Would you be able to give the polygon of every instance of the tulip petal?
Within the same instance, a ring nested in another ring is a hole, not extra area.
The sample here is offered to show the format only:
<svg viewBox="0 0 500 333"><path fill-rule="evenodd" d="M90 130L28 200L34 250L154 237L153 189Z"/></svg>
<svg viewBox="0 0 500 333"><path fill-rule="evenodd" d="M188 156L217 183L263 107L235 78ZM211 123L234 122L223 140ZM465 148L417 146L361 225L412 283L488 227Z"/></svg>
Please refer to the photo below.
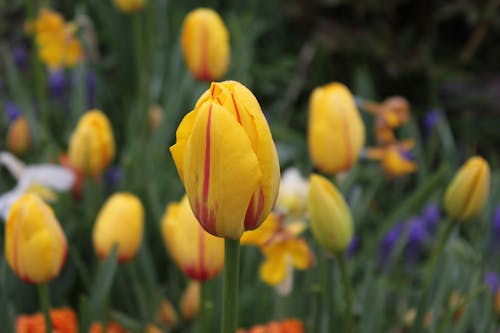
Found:
<svg viewBox="0 0 500 333"><path fill-rule="evenodd" d="M303 239L292 239L287 242L287 252L291 255L293 264L295 268L302 270L306 269L312 266L314 262L314 257L308 246L306 241Z"/></svg>
<svg viewBox="0 0 500 333"><path fill-rule="evenodd" d="M200 108L192 129L191 136L188 141L185 149L184 168L191 171L184 175L184 181L191 206L201 225L209 232L215 235L222 234L230 238L239 239L244 231L243 223L250 200L255 192L262 177L257 158L253 151L251 143L243 128L239 125L234 117L224 109L215 103L205 103Z"/></svg>
<svg viewBox="0 0 500 333"><path fill-rule="evenodd" d="M266 257L264 262L261 265L259 271L260 276L263 281L271 285L277 285L285 279L287 271L287 266L285 252L283 252L282 245L276 246L270 246L265 248L264 253Z"/></svg>
<svg viewBox="0 0 500 333"><path fill-rule="evenodd" d="M184 176L183 172L184 168L184 155L187 142L191 134L191 131L198 112L196 109L187 114L183 119L178 127L176 134L176 143L169 148L171 153L176 167L180 178L184 183Z"/></svg>

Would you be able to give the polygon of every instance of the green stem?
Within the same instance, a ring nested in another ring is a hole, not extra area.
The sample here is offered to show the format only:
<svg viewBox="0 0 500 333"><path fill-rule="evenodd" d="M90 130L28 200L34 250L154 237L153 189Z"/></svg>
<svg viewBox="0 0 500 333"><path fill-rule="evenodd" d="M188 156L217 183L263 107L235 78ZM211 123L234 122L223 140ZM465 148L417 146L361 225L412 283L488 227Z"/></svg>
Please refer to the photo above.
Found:
<svg viewBox="0 0 500 333"><path fill-rule="evenodd" d="M48 286L46 283L41 283L43 284L38 284L37 286L41 308L43 314L45 319L46 332L48 333L52 333L52 325L50 317L50 298Z"/></svg>
<svg viewBox="0 0 500 333"><path fill-rule="evenodd" d="M452 220L446 225L446 229L440 236L436 250L434 251L430 260L430 264L428 269L424 277L423 285L422 289L423 293L419 301L417 310L417 314L414 321L411 332L414 333L422 331L422 320L424 315L424 311L427 299L430 292L430 286L432 282L436 269L438 261L441 255L449 237L455 226L457 222Z"/></svg>
<svg viewBox="0 0 500 333"><path fill-rule="evenodd" d="M342 282L344 292L345 310L346 321L345 332L348 333L353 333L354 329L352 311L352 293L350 279L348 270L347 263L344 257L344 253L339 253L337 256L337 261L339 266Z"/></svg>
<svg viewBox="0 0 500 333"><path fill-rule="evenodd" d="M199 324L200 326L198 331L202 333L206 333L213 332L212 328L210 312L211 313L213 309L213 304L212 297L210 289L208 282L200 282L201 294L201 300L200 319Z"/></svg>
<svg viewBox="0 0 500 333"><path fill-rule="evenodd" d="M222 320L222 333L232 333L236 332L237 323L238 305L239 277L239 250L240 244L239 239L237 240L226 238L225 241L225 261L224 274L223 297Z"/></svg>

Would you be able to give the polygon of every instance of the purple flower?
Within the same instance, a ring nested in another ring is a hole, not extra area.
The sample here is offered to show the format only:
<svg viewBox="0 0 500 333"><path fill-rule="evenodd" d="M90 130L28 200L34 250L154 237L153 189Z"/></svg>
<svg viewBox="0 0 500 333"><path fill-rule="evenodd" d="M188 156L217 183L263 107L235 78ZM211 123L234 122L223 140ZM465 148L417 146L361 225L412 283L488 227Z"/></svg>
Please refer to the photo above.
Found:
<svg viewBox="0 0 500 333"><path fill-rule="evenodd" d="M497 293L498 290L500 285L500 280L498 274L495 272L491 272L491 271L486 273L484 281L488 286L490 290L493 294Z"/></svg>
<svg viewBox="0 0 500 333"><path fill-rule="evenodd" d="M412 217L407 223L408 230L407 239L407 243L405 249L405 253L406 257L410 260L415 261L419 259L422 252L423 248L425 242L428 237L428 232L426 226L425 220L420 217Z"/></svg>
<svg viewBox="0 0 500 333"><path fill-rule="evenodd" d="M427 205L423 213L423 218L425 222L426 227L429 232L434 232L440 219L441 215L440 209L438 205L434 203L430 203L432 204Z"/></svg>
<svg viewBox="0 0 500 333"><path fill-rule="evenodd" d="M116 187L119 183L121 181L122 175L122 171L119 167L113 166L111 167L110 167L107 173L106 179L108 183L111 188L116 188Z"/></svg>
<svg viewBox="0 0 500 333"><path fill-rule="evenodd" d="M414 159L414 155L413 151L405 149L401 149L400 151L400 155L405 159L411 161Z"/></svg>
<svg viewBox="0 0 500 333"><path fill-rule="evenodd" d="M87 99L88 107L90 108L95 106L96 100L96 92L97 78L94 72L92 71L87 71L86 76L86 85Z"/></svg>
<svg viewBox="0 0 500 333"><path fill-rule="evenodd" d="M500 205L498 205L495 210L495 212L492 223L493 227L493 237L497 240L499 240L500 238Z"/></svg>
<svg viewBox="0 0 500 333"><path fill-rule="evenodd" d="M383 239L381 243L381 256L383 260L387 259L392 251L394 247L400 238L402 234L403 229L401 224L397 224L391 228L387 233Z"/></svg>
<svg viewBox="0 0 500 333"><path fill-rule="evenodd" d="M354 235L349 246L348 245L347 254L350 257L354 256L359 249L360 247L360 239L358 235Z"/></svg>
<svg viewBox="0 0 500 333"><path fill-rule="evenodd" d="M434 108L427 112L424 117L423 124L424 122L424 127L427 132L431 132L436 126L440 120L440 110L436 108Z"/></svg>
<svg viewBox="0 0 500 333"><path fill-rule="evenodd" d="M8 119L11 122L21 115L21 112L19 108L14 102L10 101L6 101L4 104L4 109Z"/></svg>
<svg viewBox="0 0 500 333"><path fill-rule="evenodd" d="M25 66L26 64L28 59L28 55L25 47L21 45L17 45L12 51L12 55L15 63L17 67L21 68Z"/></svg>
<svg viewBox="0 0 500 333"><path fill-rule="evenodd" d="M66 86L67 82L64 71L62 70L54 70L49 73L48 84L50 92L55 96L59 97L63 94Z"/></svg>

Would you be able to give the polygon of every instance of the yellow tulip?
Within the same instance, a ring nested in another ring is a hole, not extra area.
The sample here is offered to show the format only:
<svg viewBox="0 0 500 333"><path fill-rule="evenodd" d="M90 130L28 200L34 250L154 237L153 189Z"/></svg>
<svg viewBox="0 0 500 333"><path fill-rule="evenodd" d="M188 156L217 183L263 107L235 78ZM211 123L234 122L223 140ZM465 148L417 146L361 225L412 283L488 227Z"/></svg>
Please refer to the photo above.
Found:
<svg viewBox="0 0 500 333"><path fill-rule="evenodd" d="M69 161L72 166L88 175L95 176L100 175L113 159L115 155L115 144L112 129L108 119L105 114L98 110L92 110L85 113L79 121L77 126L70 139L68 155Z"/></svg>
<svg viewBox="0 0 500 333"><path fill-rule="evenodd" d="M490 176L490 169L487 161L481 157L476 156L469 159L458 171L449 185L446 192L444 201L445 209L450 216L459 220L466 220L478 214L484 206L489 196Z"/></svg>
<svg viewBox="0 0 500 333"><path fill-rule="evenodd" d="M211 87L199 99L194 109L184 117L176 132L176 143L170 149L180 177L185 186L188 198L194 213L203 228L213 235L235 239L239 239L244 231L257 228L265 219L272 209L279 189L280 173L276 149L266 120L254 95L240 83L233 81L227 81L220 83L212 83Z"/></svg>
<svg viewBox="0 0 500 333"><path fill-rule="evenodd" d="M315 238L322 247L330 252L340 252L346 249L352 240L353 234L353 225L351 213L349 208L343 197L333 184L323 177L313 173L310 178L310 187L308 199L308 206L312 231Z"/></svg>
<svg viewBox="0 0 500 333"><path fill-rule="evenodd" d="M99 257L104 258L108 257L114 245L118 245L118 261L122 263L130 260L134 257L138 250L142 240L144 220L144 209L142 203L135 195L128 193L116 193L109 198L99 212L93 230L93 240L94 248Z"/></svg>
<svg viewBox="0 0 500 333"><path fill-rule="evenodd" d="M28 193L19 198L12 206L7 219L5 234L5 255L8 264L21 280L32 283L44 283L50 281L58 275L65 261L67 253L67 245L66 238L52 209L37 196L33 194Z"/></svg>
<svg viewBox="0 0 500 333"><path fill-rule="evenodd" d="M29 126L27 121L24 116L18 116L12 123L9 127L7 134L7 146L10 151L17 155L21 155L27 151L31 143L31 134Z"/></svg>
<svg viewBox="0 0 500 333"><path fill-rule="evenodd" d="M327 174L335 174L339 172L349 170L357 160L364 144L365 136L365 130L364 125L355 104L353 96L346 86L340 83L331 83L315 89L312 94L310 101L308 125L308 143L310 155L315 166L321 171Z"/></svg>
<svg viewBox="0 0 500 333"><path fill-rule="evenodd" d="M182 48L185 61L190 71L198 80L207 81L216 80L220 78L226 73L229 62L230 50L228 32L223 21L217 12L211 9L205 8L198 8L187 15L184 21L182 31Z"/></svg>
<svg viewBox="0 0 500 333"><path fill-rule="evenodd" d="M199 281L205 281L213 278L217 276L223 267L224 263L224 240L214 236L205 231L200 225L194 216L186 196L178 203L173 203L169 205L162 219L162 231L164 240L167 248L170 254L182 271L190 277Z"/></svg>
<svg viewBox="0 0 500 333"><path fill-rule="evenodd" d="M162 323L164 325L172 329L173 328L177 325L178 321L178 317L177 312L174 307L172 303L168 300L166 299L162 301L161 301L158 312L157 317L157 321Z"/></svg>
<svg viewBox="0 0 500 333"><path fill-rule="evenodd" d="M191 281L183 293L181 297L181 305L180 303L181 312L185 320L190 321L194 319L198 315L200 304L200 283L197 281Z"/></svg>
<svg viewBox="0 0 500 333"><path fill-rule="evenodd" d="M146 0L113 0L115 7L124 13L131 13L140 11L144 6L146 2Z"/></svg>

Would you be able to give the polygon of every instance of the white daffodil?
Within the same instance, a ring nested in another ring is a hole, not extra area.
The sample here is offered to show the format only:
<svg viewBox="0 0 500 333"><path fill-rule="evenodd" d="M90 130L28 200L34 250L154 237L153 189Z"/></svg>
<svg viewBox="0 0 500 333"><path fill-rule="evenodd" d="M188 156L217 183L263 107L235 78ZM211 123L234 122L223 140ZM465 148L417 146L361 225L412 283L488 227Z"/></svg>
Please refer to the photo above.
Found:
<svg viewBox="0 0 500 333"><path fill-rule="evenodd" d="M45 200L50 201L55 199L55 195L54 191L60 192L69 190L73 185L75 178L72 171L61 166L50 164L46 164L26 165L9 152L4 151L0 151L0 166L4 165L17 180L17 185L11 190L0 195L0 215L5 221L12 204L24 193L30 191L35 192L41 196Z"/></svg>
<svg viewBox="0 0 500 333"><path fill-rule="evenodd" d="M304 217L307 207L307 198L309 186L309 181L302 176L297 168L292 167L287 169L282 176L278 198L276 204L276 210L289 216L294 217Z"/></svg>

